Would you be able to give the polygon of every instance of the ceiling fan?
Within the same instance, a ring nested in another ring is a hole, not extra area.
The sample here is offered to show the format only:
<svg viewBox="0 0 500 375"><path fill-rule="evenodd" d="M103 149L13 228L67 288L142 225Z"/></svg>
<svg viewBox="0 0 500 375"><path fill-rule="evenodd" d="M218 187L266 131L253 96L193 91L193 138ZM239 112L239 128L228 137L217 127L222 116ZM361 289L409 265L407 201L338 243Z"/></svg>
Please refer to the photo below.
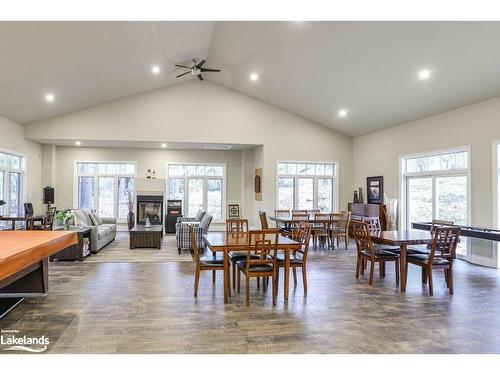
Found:
<svg viewBox="0 0 500 375"><path fill-rule="evenodd" d="M194 62L192 66L181 65L179 64L175 64L176 67L179 67L189 69L188 71L176 76L176 78L179 78L185 75L190 73L194 76L199 78L199 80L203 80L203 77L201 73L206 72L220 72L220 70L218 69L203 68L203 66L206 61L205 59L198 63L198 58L194 58L190 61Z"/></svg>

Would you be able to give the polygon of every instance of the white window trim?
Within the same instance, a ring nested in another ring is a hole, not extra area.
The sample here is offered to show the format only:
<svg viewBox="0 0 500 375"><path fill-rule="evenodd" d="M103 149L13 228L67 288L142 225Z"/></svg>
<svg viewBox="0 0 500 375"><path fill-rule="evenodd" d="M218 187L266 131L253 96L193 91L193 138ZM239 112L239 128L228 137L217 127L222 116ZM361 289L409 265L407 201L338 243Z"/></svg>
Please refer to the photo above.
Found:
<svg viewBox="0 0 500 375"><path fill-rule="evenodd" d="M399 228L404 230L409 229L407 223L407 192L406 177L431 177L442 176L463 175L467 175L467 225L471 225L471 212L472 214L471 203L472 199L471 192L471 151L470 145L464 146L418 153L399 156L399 194L400 200L399 204L400 208L399 223ZM439 155L443 154L456 153L459 152L467 152L467 168L463 169L443 170L432 171L414 172L406 173L406 160L414 158ZM433 205L437 204L436 203L433 196ZM433 213L435 209L433 206Z"/></svg>
<svg viewBox="0 0 500 375"><path fill-rule="evenodd" d="M24 160L24 170L22 169L19 170L15 169L1 167L1 170L5 172L4 175L4 189L8 184L8 180L9 172L13 172L20 173L20 189L19 210L18 215L23 217L24 213L24 207L25 199L27 196L27 173L28 159L27 155L13 150L0 148L0 152L23 158ZM4 197L2 198L6 203L3 214L5 216L10 216L10 211L6 213L6 207L10 207L10 196L4 194Z"/></svg>
<svg viewBox="0 0 500 375"><path fill-rule="evenodd" d="M78 209L78 199L79 195L78 188L78 177L113 177L115 178L114 189L114 198L117 198L118 190L118 184L117 179L120 177L130 177L134 178L134 200L133 211L135 212L136 208L135 199L136 193L135 188L136 190L137 168L137 162L133 161L112 161L108 160L104 161L88 160L74 160L73 198L73 207ZM108 164L133 164L135 167L135 174L96 174L86 173L78 174L78 169L77 167L78 163L85 163ZM116 215L117 223L125 223L127 220L118 220L118 204L114 209L114 215ZM94 186L94 195L98 190L98 182ZM98 197L99 196L95 195L97 199L96 204L96 211L98 212L99 209L98 204Z"/></svg>
<svg viewBox="0 0 500 375"><path fill-rule="evenodd" d="M279 197L278 178L294 178L294 207L298 207L298 190L296 183L296 178L311 178L315 179L322 178L333 178L332 191L335 201L332 208L332 212L339 212L339 186L340 164L338 161L313 161L281 160L276 160L275 167L275 174L276 178L275 183L275 208L278 209ZM334 164L334 175L296 175L280 175L278 172L278 163L314 164ZM313 185L314 195L313 209L317 209L317 183Z"/></svg>
<svg viewBox="0 0 500 375"><path fill-rule="evenodd" d="M492 208L493 206L492 218L493 228L498 229L500 226L499 218L500 204L498 193L499 185L498 187L499 170L500 164L499 166L498 159L499 155L498 150L500 146L500 140L492 141L492 187L493 191L492 198ZM500 252L499 255L500 258Z"/></svg>
<svg viewBox="0 0 500 375"><path fill-rule="evenodd" d="M222 219L218 220L214 219L213 224L225 223L226 216L227 175L227 163L221 162L220 163L214 162L194 162L172 161L166 161L166 196L165 200L168 201L169 197L169 182L170 178L175 179L191 179L193 178L204 179L204 208L206 211L207 199L206 179L222 179L222 208L221 206L222 214ZM193 175L191 176L174 176L170 177L169 172L169 165L184 165L207 166L222 166L222 176ZM185 204L188 198L189 194L186 183L184 189L184 198L182 201L182 214L187 217L187 205Z"/></svg>

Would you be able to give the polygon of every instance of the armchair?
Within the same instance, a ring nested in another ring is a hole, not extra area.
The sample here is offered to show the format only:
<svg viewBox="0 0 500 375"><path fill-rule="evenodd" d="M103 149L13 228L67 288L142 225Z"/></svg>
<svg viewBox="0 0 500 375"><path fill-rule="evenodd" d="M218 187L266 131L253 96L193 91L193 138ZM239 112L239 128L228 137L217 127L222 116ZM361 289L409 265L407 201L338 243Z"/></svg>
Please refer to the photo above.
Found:
<svg viewBox="0 0 500 375"><path fill-rule="evenodd" d="M205 248L205 244L203 238L203 234L207 233L211 222L213 217L203 212L203 216L201 220L199 225L197 224L193 225L192 222L198 220L193 220L187 221L177 222L176 227L176 238L178 253L181 254L181 251L184 249L192 250L193 248L189 231L189 226L192 225L193 227L197 247L200 249Z"/></svg>

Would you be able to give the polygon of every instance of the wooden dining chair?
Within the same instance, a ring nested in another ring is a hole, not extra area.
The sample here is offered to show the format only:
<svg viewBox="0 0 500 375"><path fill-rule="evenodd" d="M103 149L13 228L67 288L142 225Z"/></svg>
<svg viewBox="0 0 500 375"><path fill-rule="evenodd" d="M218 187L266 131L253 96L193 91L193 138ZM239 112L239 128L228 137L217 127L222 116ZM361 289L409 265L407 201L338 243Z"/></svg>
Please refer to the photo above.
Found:
<svg viewBox="0 0 500 375"><path fill-rule="evenodd" d="M428 254L430 253L432 244L428 244L430 245L418 245L412 246L407 248L407 253L410 254ZM430 229L431 236L434 236L434 234L437 228L442 227L450 227L454 226L454 222L453 221L443 220L435 219L437 220L432 220L432 223Z"/></svg>
<svg viewBox="0 0 500 375"><path fill-rule="evenodd" d="M292 217L294 214L299 215L307 215L308 213L308 211L306 210L292 210Z"/></svg>
<svg viewBox="0 0 500 375"><path fill-rule="evenodd" d="M422 267L422 281L425 285L428 281L429 294L433 297L433 277L432 273L433 269L443 269L447 286L450 294L454 294L453 283L453 263L461 229L457 227L436 226L433 237L433 241L431 245L431 249L429 254L408 254L407 259L407 263Z"/></svg>
<svg viewBox="0 0 500 375"><path fill-rule="evenodd" d="M189 234L191 239L192 247L192 256L196 266L195 272L194 293L194 297L197 297L199 281L201 271L205 271L206 270L214 272L217 271L224 271L223 261L223 257L219 256L201 256L199 251L193 226L189 224ZM215 280L213 277L213 283Z"/></svg>
<svg viewBox="0 0 500 375"><path fill-rule="evenodd" d="M276 303L277 285L276 281L277 267L276 263L277 255L277 247L279 235L278 229L268 229L266 230L255 230L249 231L247 248L246 250L247 254L246 258L237 262L238 278L238 286L237 291L240 292L241 276L243 274L246 280L246 305L250 306L250 278L254 277L266 280L263 284L263 291L267 291L267 280L271 277L272 291L272 301L274 306Z"/></svg>
<svg viewBox="0 0 500 375"><path fill-rule="evenodd" d="M374 271L375 263L378 263L379 269L380 277L385 278L385 262L395 262L396 285L399 285L399 254L377 248L371 239L369 226L368 223L361 221L352 221L353 234L356 244L357 253L356 274L356 279L358 279L360 273L364 275L364 265L370 262L369 286L373 284Z"/></svg>
<svg viewBox="0 0 500 375"><path fill-rule="evenodd" d="M332 245L331 231L332 227L331 228L332 222L332 214L320 213L316 213L314 216L314 220L316 221L312 227L311 225L314 247L316 250L319 242L324 244L326 243L328 248L330 249Z"/></svg>
<svg viewBox="0 0 500 375"><path fill-rule="evenodd" d="M229 236L242 236L248 235L249 228L247 219L227 219L226 222L226 234ZM233 251L229 252L228 256L231 263L232 273L232 284L234 290L236 287L236 263L241 260L246 259L247 255L246 251L247 245L242 243L242 247L241 251ZM257 257L259 256L253 255L251 256L259 258Z"/></svg>
<svg viewBox="0 0 500 375"><path fill-rule="evenodd" d="M284 228L281 232L283 236L290 238L294 237L293 236L293 232L298 226L300 222L309 222L310 216L306 213L292 213L292 222L288 228Z"/></svg>
<svg viewBox="0 0 500 375"><path fill-rule="evenodd" d="M295 288L297 284L297 268L301 268L302 272L304 294L307 294L307 262L312 232L313 228L311 224L306 222L300 222L293 232L293 240L301 243L301 249L294 250L290 257L290 266L292 269L294 281ZM278 268L276 279L277 285L279 280L279 268L284 268L285 264L285 259L284 254L278 254L276 263Z"/></svg>
<svg viewBox="0 0 500 375"><path fill-rule="evenodd" d="M261 228L264 230L265 229L269 229L268 223L267 220L267 216L266 212L262 211L259 211L259 216L261 224Z"/></svg>
<svg viewBox="0 0 500 375"><path fill-rule="evenodd" d="M332 216L331 237L332 243L333 248L335 248L335 239L337 243L338 248L340 244L340 239L343 238L345 243L345 249L348 250L349 234L350 216L350 212L345 211L341 213L333 213Z"/></svg>

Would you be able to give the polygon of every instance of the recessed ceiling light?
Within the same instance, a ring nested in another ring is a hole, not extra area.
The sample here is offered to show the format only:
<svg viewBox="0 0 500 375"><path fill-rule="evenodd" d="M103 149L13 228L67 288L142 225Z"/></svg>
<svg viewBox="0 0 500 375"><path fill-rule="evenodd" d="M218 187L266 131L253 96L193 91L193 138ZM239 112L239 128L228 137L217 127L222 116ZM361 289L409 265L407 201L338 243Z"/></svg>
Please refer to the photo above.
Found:
<svg viewBox="0 0 500 375"><path fill-rule="evenodd" d="M50 93L47 93L45 96L45 100L48 102L53 102L55 101L55 97L54 94Z"/></svg>
<svg viewBox="0 0 500 375"><path fill-rule="evenodd" d="M75 141L75 145L78 146L82 145L81 144L81 142L79 141Z"/></svg>
<svg viewBox="0 0 500 375"><path fill-rule="evenodd" d="M251 73L250 76L250 80L253 81L257 81L259 79L259 75L256 73Z"/></svg>
<svg viewBox="0 0 500 375"><path fill-rule="evenodd" d="M154 74L159 74L161 70L159 66L158 65L154 65L153 67L152 65L151 72Z"/></svg>
<svg viewBox="0 0 500 375"><path fill-rule="evenodd" d="M167 146L167 144L166 143L162 143L161 146L162 148L166 148Z"/></svg>
<svg viewBox="0 0 500 375"><path fill-rule="evenodd" d="M423 69L418 72L418 78L421 80L428 80L431 76L431 70L427 69Z"/></svg>
<svg viewBox="0 0 500 375"><path fill-rule="evenodd" d="M347 117L348 111L345 109L340 109L338 112L338 116L343 118Z"/></svg>

